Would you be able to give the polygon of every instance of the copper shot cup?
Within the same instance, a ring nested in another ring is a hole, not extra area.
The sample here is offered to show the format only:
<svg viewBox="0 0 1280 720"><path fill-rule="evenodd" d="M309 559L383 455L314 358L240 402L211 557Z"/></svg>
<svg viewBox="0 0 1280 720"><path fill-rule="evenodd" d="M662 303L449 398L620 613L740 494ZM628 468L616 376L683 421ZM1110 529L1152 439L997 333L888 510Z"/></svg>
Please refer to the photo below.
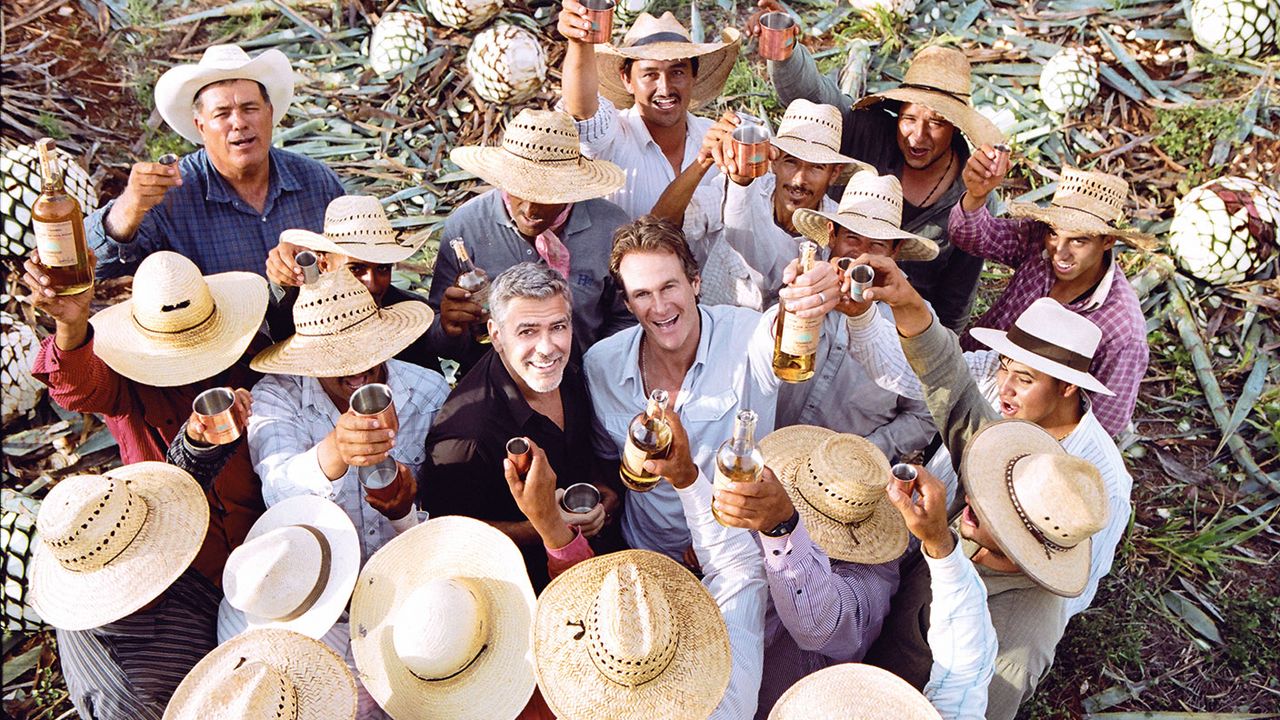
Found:
<svg viewBox="0 0 1280 720"><path fill-rule="evenodd" d="M394 499L398 494L402 485L402 473L408 472L408 468L402 468L389 456L373 466L362 466L357 468L357 479L361 486L369 497L384 502L388 502Z"/></svg>
<svg viewBox="0 0 1280 720"><path fill-rule="evenodd" d="M531 447L526 439L522 437L515 437L507 441L506 446L507 457L513 465L518 475L522 478L527 474L530 468L532 459Z"/></svg>
<svg viewBox="0 0 1280 720"><path fill-rule="evenodd" d="M582 514L590 512L601 500L600 492L595 486L587 483L577 483L567 488L561 498L561 507L567 512L575 514Z"/></svg>
<svg viewBox="0 0 1280 720"><path fill-rule="evenodd" d="M204 391L195 398L192 405L193 412L200 417L206 428L205 437L207 441L215 445L224 445L232 442L240 437L242 432L235 419L233 409L235 402L235 394L231 388L219 387Z"/></svg>
<svg viewBox="0 0 1280 720"><path fill-rule="evenodd" d="M302 270L304 278L304 284L312 284L318 280L320 273L318 265L318 257L314 252L307 250L302 250L295 255L294 260L295 264Z"/></svg>
<svg viewBox="0 0 1280 720"><path fill-rule="evenodd" d="M614 0L583 0L582 4L587 9L586 18L591 22L591 28L584 37L584 42L591 43L608 43L611 38L614 9L616 4Z"/></svg>
<svg viewBox="0 0 1280 720"><path fill-rule="evenodd" d="M869 265L857 265L847 268L851 282L850 297L859 303L864 301L864 291L872 286L875 275L874 269Z"/></svg>
<svg viewBox="0 0 1280 720"><path fill-rule="evenodd" d="M799 27L793 18L785 12L775 12L764 13L760 18L760 33L758 41L758 51L760 56L766 60L781 61L788 59L792 53L796 44L799 32Z"/></svg>
<svg viewBox="0 0 1280 720"><path fill-rule="evenodd" d="M750 178L762 177L767 171L769 164L769 133L761 125L747 124L739 127L732 133L732 147L740 176Z"/></svg>
<svg viewBox="0 0 1280 720"><path fill-rule="evenodd" d="M892 466L891 471L896 483L897 488L907 497L911 497L917 488L917 479L918 475L914 466L904 463L898 463Z"/></svg>

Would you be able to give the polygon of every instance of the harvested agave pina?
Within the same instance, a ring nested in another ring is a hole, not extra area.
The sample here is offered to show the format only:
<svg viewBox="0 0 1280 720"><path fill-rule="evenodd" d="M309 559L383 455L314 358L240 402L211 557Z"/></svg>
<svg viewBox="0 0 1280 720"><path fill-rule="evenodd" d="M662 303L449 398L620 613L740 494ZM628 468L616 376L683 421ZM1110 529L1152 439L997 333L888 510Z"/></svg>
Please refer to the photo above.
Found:
<svg viewBox="0 0 1280 720"><path fill-rule="evenodd" d="M1064 114L1080 111L1089 105L1099 92L1098 66L1096 60L1089 54L1077 48L1065 48L1049 59L1042 70L1039 85L1043 102L1053 113Z"/></svg>
<svg viewBox="0 0 1280 720"><path fill-rule="evenodd" d="M501 11L503 4L500 0L425 0L426 9L438 23L444 26L459 29L476 29L486 24Z"/></svg>
<svg viewBox="0 0 1280 720"><path fill-rule="evenodd" d="M1277 27L1280 23L1280 0L1193 0L1190 4L1190 19L1193 37L1199 45L1216 54L1234 57L1258 57L1265 54L1275 44L1277 37Z"/></svg>
<svg viewBox="0 0 1280 720"><path fill-rule="evenodd" d="M1229 284L1245 281L1277 257L1280 232L1280 193L1265 185L1245 178L1228 176L1198 186L1176 203L1175 212L1169 232L1169 245L1184 271L1211 284Z"/></svg>
<svg viewBox="0 0 1280 720"><path fill-rule="evenodd" d="M391 12L383 15L373 30L369 46L369 63L379 75L389 75L411 65L427 53L427 34L424 16L409 12Z"/></svg>
<svg viewBox="0 0 1280 720"><path fill-rule="evenodd" d="M24 257L37 246L31 209L40 193L41 183L38 150L34 144L14 145L5 140L3 153L0 157L0 217L3 221L3 235L0 256ZM94 212L98 206L98 199L89 175L70 154L58 148L57 155L61 161L64 191L77 201L85 215Z"/></svg>
<svg viewBox="0 0 1280 720"><path fill-rule="evenodd" d="M40 341L32 329L18 318L8 313L0 313L0 333L3 341L0 350L3 368L0 372L0 389L3 399L2 421L6 425L19 418L27 416L37 405L46 386L33 377L32 369L39 351Z"/></svg>
<svg viewBox="0 0 1280 720"><path fill-rule="evenodd" d="M506 23L498 23L476 35L465 60L477 94L488 102L500 104L519 104L531 98L541 90L547 74L546 54L537 37L529 31Z"/></svg>

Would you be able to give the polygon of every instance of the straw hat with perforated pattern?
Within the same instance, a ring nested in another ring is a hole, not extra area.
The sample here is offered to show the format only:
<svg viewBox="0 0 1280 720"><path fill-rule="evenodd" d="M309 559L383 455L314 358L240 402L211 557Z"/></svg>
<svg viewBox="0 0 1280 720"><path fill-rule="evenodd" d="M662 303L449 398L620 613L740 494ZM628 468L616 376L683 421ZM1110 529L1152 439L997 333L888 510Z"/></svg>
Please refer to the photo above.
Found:
<svg viewBox="0 0 1280 720"><path fill-rule="evenodd" d="M281 233L280 240L316 251L344 255L365 263L378 264L393 264L408 258L422 246L430 233L422 232L402 238L391 225L379 200L372 196L350 195L336 198L326 208L323 235L304 229L289 229Z"/></svg>
<svg viewBox="0 0 1280 720"><path fill-rule="evenodd" d="M605 43L595 45L601 94L619 108L630 107L634 102L634 96L626 90L621 78L621 68L626 60L646 60L669 61L693 58L698 58L698 67L689 99L690 110L701 107L719 96L737 58L741 43L741 35L737 29L728 26L721 31L721 42L693 43L688 29L684 28L671 12L666 12L659 18L647 13L641 13L626 33L620 45Z"/></svg>
<svg viewBox="0 0 1280 720"><path fill-rule="evenodd" d="M898 261L927 261L936 257L939 250L935 242L901 229L902 207L902 194L900 182L897 177L890 175L882 176L873 171L854 172L845 188L836 213L800 208L793 213L793 223L796 229L809 239L825 247L829 244L828 220L865 237L884 240L901 240L897 257Z"/></svg>
<svg viewBox="0 0 1280 720"><path fill-rule="evenodd" d="M842 139L842 119L839 109L832 105L818 104L801 98L793 101L788 105L778 127L777 134L769 140L775 147L808 163L821 164L854 164L861 169L872 170L871 166L839 153Z"/></svg>
<svg viewBox="0 0 1280 720"><path fill-rule="evenodd" d="M780 697L769 714L768 720L812 720L816 718L847 720L879 720L886 717L901 720L941 720L941 716L924 695L898 676L879 667L857 663L843 663L822 669L799 680Z"/></svg>
<svg viewBox="0 0 1280 720"><path fill-rule="evenodd" d="M1008 209L1010 216L1025 217L1046 223L1058 233L1111 236L1145 243L1153 239L1151 235L1135 230L1118 228L1115 223L1122 218L1129 189L1127 181L1117 175L1066 167L1063 171L1049 207L1041 207L1033 203L1011 203Z"/></svg>

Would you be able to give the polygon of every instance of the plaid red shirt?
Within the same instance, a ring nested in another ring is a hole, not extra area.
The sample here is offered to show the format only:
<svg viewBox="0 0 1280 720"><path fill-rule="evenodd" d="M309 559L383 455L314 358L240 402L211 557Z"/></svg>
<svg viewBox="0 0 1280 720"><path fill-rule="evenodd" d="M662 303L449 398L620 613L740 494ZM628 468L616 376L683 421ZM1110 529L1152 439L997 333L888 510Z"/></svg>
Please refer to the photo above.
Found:
<svg viewBox="0 0 1280 720"><path fill-rule="evenodd" d="M1091 374L1114 393L1114 398L1096 394L1092 397L1094 415L1113 437L1123 431L1132 418L1140 382L1147 369L1149 356L1145 322L1137 296L1112 255L1109 270L1093 292L1065 306L1088 318L1102 330L1102 339L1090 367ZM1007 330L1018 316L1038 298L1048 297L1056 279L1042 245L1031 241L1032 219L994 218L985 207L967 213L958 203L951 212L948 229L951 240L956 246L974 255L1005 264L1016 269L1007 288L990 309L970 326ZM960 340L965 351L984 348L966 332Z"/></svg>

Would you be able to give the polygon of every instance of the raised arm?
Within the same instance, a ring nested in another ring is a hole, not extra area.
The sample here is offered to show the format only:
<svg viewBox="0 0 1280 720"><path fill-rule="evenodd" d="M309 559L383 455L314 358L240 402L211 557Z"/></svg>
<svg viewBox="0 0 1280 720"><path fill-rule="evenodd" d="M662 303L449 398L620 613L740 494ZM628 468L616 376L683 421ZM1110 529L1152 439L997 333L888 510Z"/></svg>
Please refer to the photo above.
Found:
<svg viewBox="0 0 1280 720"><path fill-rule="evenodd" d="M563 108L578 121L586 120L597 114L599 82L594 45L583 41L591 27L586 8L576 0L564 0L558 21L558 32L568 40L562 71Z"/></svg>
<svg viewBox="0 0 1280 720"><path fill-rule="evenodd" d="M166 453L166 462L187 471L206 491L211 487L215 478L244 440L243 433L251 414L252 398L249 390L241 388L235 390L235 402L232 408L236 424L242 435L231 442L219 445L210 443L207 434L210 430L200 416L194 412L171 442Z"/></svg>

